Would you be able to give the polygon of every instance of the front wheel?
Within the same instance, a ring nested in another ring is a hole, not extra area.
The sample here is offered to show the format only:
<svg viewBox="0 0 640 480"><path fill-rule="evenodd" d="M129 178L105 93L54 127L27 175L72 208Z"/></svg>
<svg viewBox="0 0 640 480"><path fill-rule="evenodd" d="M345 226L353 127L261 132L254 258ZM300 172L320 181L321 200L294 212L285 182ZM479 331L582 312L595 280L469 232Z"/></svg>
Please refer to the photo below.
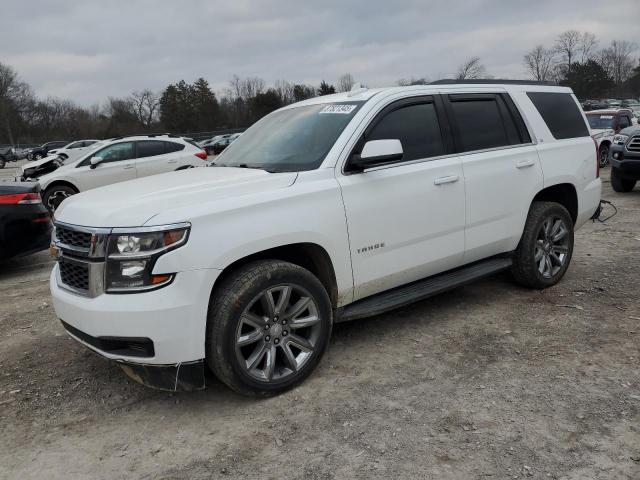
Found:
<svg viewBox="0 0 640 480"><path fill-rule="evenodd" d="M39 160L43 158L44 158L43 155L38 153L34 156L34 160Z"/></svg>
<svg viewBox="0 0 640 480"><path fill-rule="evenodd" d="M207 359L208 364L218 378L238 393L253 396L265 396L277 394L293 387L308 377L318 364L328 344L332 327L332 309L329 297L322 283L308 270L291 263L275 260L251 262L228 276L212 295L209 306L206 343Z"/></svg>
<svg viewBox="0 0 640 480"><path fill-rule="evenodd" d="M54 212L59 207L63 200L69 197L78 193L78 192L69 186L63 185L55 185L46 189L43 196L43 202L50 212Z"/></svg>
<svg viewBox="0 0 640 480"><path fill-rule="evenodd" d="M600 167L605 167L608 165L609 161L609 146L607 145L601 145L600 149L599 150L599 161Z"/></svg>
<svg viewBox="0 0 640 480"><path fill-rule="evenodd" d="M0 157L0 169L3 169L4 168L6 164L6 160L5 159Z"/></svg>
<svg viewBox="0 0 640 480"><path fill-rule="evenodd" d="M614 191L622 193L625 192L630 192L635 186L636 180L624 178L616 168L612 168L610 180L611 180L611 185Z"/></svg>
<svg viewBox="0 0 640 480"><path fill-rule="evenodd" d="M549 287L559 282L564 275L568 267L572 256L574 243L574 227L572 218L566 208L556 202L534 202L530 208L522 237L513 257L512 273L516 281L523 286L540 289Z"/></svg>

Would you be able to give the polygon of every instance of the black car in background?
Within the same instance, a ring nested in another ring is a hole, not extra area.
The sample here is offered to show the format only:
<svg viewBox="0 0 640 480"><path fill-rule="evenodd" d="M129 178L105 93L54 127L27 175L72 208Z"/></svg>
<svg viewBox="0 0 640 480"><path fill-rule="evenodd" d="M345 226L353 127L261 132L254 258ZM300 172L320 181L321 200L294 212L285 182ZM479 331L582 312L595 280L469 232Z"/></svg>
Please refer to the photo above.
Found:
<svg viewBox="0 0 640 480"><path fill-rule="evenodd" d="M7 162L16 160L15 152L13 148L11 147L3 147L1 148L0 149L0 169L4 168Z"/></svg>
<svg viewBox="0 0 640 480"><path fill-rule="evenodd" d="M47 156L49 151L64 147L71 142L67 141L51 141L53 142L48 142L38 147L33 148L28 155L29 160L38 160Z"/></svg>
<svg viewBox="0 0 640 480"><path fill-rule="evenodd" d="M48 211L42 202L39 185L34 182L0 182L0 261L10 258L29 254L49 248L52 226Z"/></svg>

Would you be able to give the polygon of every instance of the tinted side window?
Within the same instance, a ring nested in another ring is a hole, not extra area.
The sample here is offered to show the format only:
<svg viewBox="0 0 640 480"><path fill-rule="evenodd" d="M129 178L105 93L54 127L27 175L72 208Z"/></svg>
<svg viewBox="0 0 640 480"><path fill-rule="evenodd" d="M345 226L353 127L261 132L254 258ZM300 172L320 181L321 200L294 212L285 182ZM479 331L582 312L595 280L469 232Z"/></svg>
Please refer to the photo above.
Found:
<svg viewBox="0 0 640 480"><path fill-rule="evenodd" d="M181 144L173 142L164 142L165 146L165 153L170 153L180 151L184 149L186 147L182 144Z"/></svg>
<svg viewBox="0 0 640 480"><path fill-rule="evenodd" d="M493 97L466 95L459 96L450 94L451 107L458 131L459 151L472 151L506 146L521 142L516 142L517 131L511 119L504 123L497 99ZM509 135L505 126L506 122L509 126Z"/></svg>
<svg viewBox="0 0 640 480"><path fill-rule="evenodd" d="M137 141L137 158L141 158L165 154L164 142L160 141Z"/></svg>
<svg viewBox="0 0 640 480"><path fill-rule="evenodd" d="M374 127L370 133L366 136L366 140L399 139L403 148L403 160L412 160L443 155L445 151L434 103L424 103L401 107L385 115Z"/></svg>
<svg viewBox="0 0 640 480"><path fill-rule="evenodd" d="M619 126L618 128L621 129L625 128L631 125L631 122L628 116L624 115L620 117Z"/></svg>
<svg viewBox="0 0 640 480"><path fill-rule="evenodd" d="M565 139L589 136L589 132L582 115L576 103L571 95L566 93L552 92L528 92L527 95L530 99L546 123L551 133L555 139Z"/></svg>
<svg viewBox="0 0 640 480"><path fill-rule="evenodd" d="M120 161L127 160L134 158L133 142L123 142L125 143L120 143L109 146L97 152L94 156L103 158L103 163Z"/></svg>

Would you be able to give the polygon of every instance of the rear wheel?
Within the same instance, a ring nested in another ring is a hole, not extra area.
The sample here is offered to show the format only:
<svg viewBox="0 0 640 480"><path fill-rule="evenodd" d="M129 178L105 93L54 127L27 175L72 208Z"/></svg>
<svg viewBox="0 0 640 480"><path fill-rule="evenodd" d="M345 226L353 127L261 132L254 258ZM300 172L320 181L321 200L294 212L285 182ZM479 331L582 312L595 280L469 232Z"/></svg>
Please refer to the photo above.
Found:
<svg viewBox="0 0 640 480"><path fill-rule="evenodd" d="M225 279L212 295L209 307L207 333L207 362L218 378L238 393L254 396L274 395L293 387L308 377L318 364L328 344L332 326L332 309L328 294L320 281L308 270L287 262L273 260L255 262L245 265Z"/></svg>
<svg viewBox="0 0 640 480"><path fill-rule="evenodd" d="M531 288L546 288L559 282L567 270L572 256L574 240L573 221L568 211L560 204L553 202L534 202L530 208L522 237L514 255L512 271L515 280L522 285Z"/></svg>
<svg viewBox="0 0 640 480"><path fill-rule="evenodd" d="M2 157L0 157L0 169L3 169L4 168L6 164L6 160Z"/></svg>
<svg viewBox="0 0 640 480"><path fill-rule="evenodd" d="M58 208L62 201L69 197L78 193L76 190L69 186L65 185L53 185L45 190L43 197L43 202L50 212L54 212Z"/></svg>
<svg viewBox="0 0 640 480"><path fill-rule="evenodd" d="M611 174L611 184L614 191L619 192L628 192L632 190L635 186L636 180L631 179L627 179L622 176L618 169L612 167Z"/></svg>
<svg viewBox="0 0 640 480"><path fill-rule="evenodd" d="M600 146L599 153L599 161L600 167L605 167L609 162L609 145L605 144Z"/></svg>

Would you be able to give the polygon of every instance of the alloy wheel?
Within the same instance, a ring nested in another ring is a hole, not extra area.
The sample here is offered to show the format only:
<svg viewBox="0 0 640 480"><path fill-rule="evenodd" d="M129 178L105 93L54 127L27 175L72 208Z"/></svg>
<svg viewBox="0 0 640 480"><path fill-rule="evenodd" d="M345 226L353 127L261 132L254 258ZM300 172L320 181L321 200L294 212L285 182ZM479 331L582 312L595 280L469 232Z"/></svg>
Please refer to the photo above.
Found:
<svg viewBox="0 0 640 480"><path fill-rule="evenodd" d="M302 287L292 284L285 284L267 288L256 296L243 311L236 330L235 343L236 355L240 365L249 376L256 380L263 382L279 381L294 375L304 367L312 357L320 336L322 327L318 305L311 295Z"/></svg>
<svg viewBox="0 0 640 480"><path fill-rule="evenodd" d="M70 192L62 190L54 190L47 198L46 205L50 211L54 212L59 206L63 200L71 196Z"/></svg>
<svg viewBox="0 0 640 480"><path fill-rule="evenodd" d="M539 229L535 246L534 259L540 274L545 278L551 278L557 274L562 268L566 262L569 249L569 230L563 219L557 216L552 216L547 218Z"/></svg>
<svg viewBox="0 0 640 480"><path fill-rule="evenodd" d="M607 165L609 161L608 159L609 149L608 147L604 146L600 148L600 153L599 151L600 157L600 166L603 167Z"/></svg>

